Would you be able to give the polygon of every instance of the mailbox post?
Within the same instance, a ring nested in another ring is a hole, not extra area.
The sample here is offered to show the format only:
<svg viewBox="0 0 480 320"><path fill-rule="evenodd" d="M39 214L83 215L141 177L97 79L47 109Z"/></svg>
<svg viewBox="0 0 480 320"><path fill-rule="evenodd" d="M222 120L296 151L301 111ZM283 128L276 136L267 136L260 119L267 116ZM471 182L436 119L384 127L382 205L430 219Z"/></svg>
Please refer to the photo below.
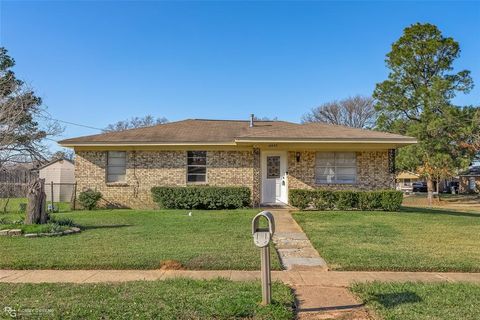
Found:
<svg viewBox="0 0 480 320"><path fill-rule="evenodd" d="M254 242L256 246L261 248L261 272L262 294L262 304L266 305L271 303L271 282L270 249L269 245L275 231L275 225L273 216L270 212L266 211L262 211L253 218L252 223L252 233ZM260 228L260 220L265 219L268 224L268 227Z"/></svg>

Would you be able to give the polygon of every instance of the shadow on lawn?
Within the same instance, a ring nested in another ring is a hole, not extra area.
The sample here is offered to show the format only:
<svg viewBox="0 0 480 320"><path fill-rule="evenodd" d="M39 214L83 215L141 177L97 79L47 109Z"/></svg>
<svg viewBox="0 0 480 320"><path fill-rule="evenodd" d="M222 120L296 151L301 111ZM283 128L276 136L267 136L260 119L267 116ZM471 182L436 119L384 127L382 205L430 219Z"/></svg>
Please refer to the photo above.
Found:
<svg viewBox="0 0 480 320"><path fill-rule="evenodd" d="M434 209L418 207L414 207L402 206L401 211L402 212L421 213L428 214L432 214L447 215L456 216L471 217L480 218L480 213L456 211L445 209Z"/></svg>
<svg viewBox="0 0 480 320"><path fill-rule="evenodd" d="M134 225L126 224L117 224L115 225L102 225L84 226L81 228L84 230L103 229L118 228L129 227Z"/></svg>
<svg viewBox="0 0 480 320"><path fill-rule="evenodd" d="M398 306L398 305L410 303L417 303L422 301L421 297L415 293L410 291L404 291L406 292L395 293L373 294L372 300L376 301L386 308L393 308Z"/></svg>

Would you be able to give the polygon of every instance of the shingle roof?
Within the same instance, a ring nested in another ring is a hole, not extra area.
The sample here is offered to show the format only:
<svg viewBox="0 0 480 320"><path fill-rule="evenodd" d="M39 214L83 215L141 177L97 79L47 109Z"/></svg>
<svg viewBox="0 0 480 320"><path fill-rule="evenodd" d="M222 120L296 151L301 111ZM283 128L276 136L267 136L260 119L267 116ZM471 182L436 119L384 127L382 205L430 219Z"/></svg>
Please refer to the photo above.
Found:
<svg viewBox="0 0 480 320"><path fill-rule="evenodd" d="M415 143L415 139L400 135L376 131L352 128L341 126L317 123L300 124L282 121L255 121L253 127L249 127L249 121L229 120L188 119L181 121L173 122L149 127L133 129L117 132L108 132L100 134L73 138L59 141L60 145L70 146L90 144L113 144L117 145L128 144L152 144L199 143L234 144L239 141L285 140L292 141L304 140L308 141L325 140L345 140L360 141L379 140L398 141Z"/></svg>
<svg viewBox="0 0 480 320"><path fill-rule="evenodd" d="M64 158L62 157L63 158L58 158L51 161L43 165L38 168L40 170L45 168L57 162L62 161L66 161L72 163L70 164L74 164L74 161L69 159Z"/></svg>

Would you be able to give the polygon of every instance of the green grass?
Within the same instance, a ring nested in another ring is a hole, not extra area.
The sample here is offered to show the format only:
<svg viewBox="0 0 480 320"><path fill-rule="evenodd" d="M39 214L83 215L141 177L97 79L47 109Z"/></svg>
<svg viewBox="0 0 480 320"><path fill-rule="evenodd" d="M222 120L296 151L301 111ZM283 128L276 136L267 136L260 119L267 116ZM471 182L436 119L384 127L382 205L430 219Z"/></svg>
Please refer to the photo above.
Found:
<svg viewBox="0 0 480 320"><path fill-rule="evenodd" d="M59 226L52 224L48 223L50 224L37 225L9 224L0 224L0 230L11 229L21 229L23 234L34 233L45 233L58 232L63 231L69 229L69 227L67 226Z"/></svg>
<svg viewBox="0 0 480 320"><path fill-rule="evenodd" d="M353 285L351 291L360 297L366 304L367 308L385 320L401 319L406 320L437 319L435 320L468 319L475 320L480 318L480 310L479 306L480 296L480 285L460 283L385 283L373 282Z"/></svg>
<svg viewBox="0 0 480 320"><path fill-rule="evenodd" d="M314 246L325 259L330 268L338 270L382 270L405 271L453 271L476 272L480 271L480 213L466 213L450 211L411 208L398 212L305 212L295 213L294 217L306 233Z"/></svg>
<svg viewBox="0 0 480 320"><path fill-rule="evenodd" d="M44 312L39 314L38 318L53 319L234 319L294 319L293 307L294 299L290 289L285 285L278 283L273 283L273 304L269 306L260 306L261 290L259 282L234 282L220 279L207 281L199 280L176 279L172 280L145 282L145 281L103 284L12 284L0 283L0 300L2 304L1 314L5 316L3 308L7 306L19 310L31 309Z"/></svg>
<svg viewBox="0 0 480 320"><path fill-rule="evenodd" d="M251 234L251 219L259 210L193 211L191 218L186 210L137 211L133 210L99 210L54 214L55 218L70 218L83 229L81 233L60 237L27 238L21 237L0 237L0 268L31 269L155 269L160 267L160 262L164 260L176 260L188 269L223 269L256 270L260 269L260 250L254 246ZM272 267L280 270L280 265L274 249L272 252Z"/></svg>
<svg viewBox="0 0 480 320"><path fill-rule="evenodd" d="M27 199L25 198L10 198L7 205L6 210L7 208L7 213L22 213L20 210L20 203L27 204ZM56 208L58 208L59 213L60 212L67 212L71 211L70 204L69 202L55 202L54 204ZM7 198L0 198L0 218L3 213L4 207L7 202ZM51 204L48 200L47 205L47 206Z"/></svg>

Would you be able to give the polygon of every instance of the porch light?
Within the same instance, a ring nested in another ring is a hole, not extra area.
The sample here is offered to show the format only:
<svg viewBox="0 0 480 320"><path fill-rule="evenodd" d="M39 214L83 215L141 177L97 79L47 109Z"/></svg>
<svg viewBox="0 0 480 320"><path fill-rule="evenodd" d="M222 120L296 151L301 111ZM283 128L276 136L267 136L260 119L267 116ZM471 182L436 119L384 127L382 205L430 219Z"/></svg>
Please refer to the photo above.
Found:
<svg viewBox="0 0 480 320"><path fill-rule="evenodd" d="M296 161L299 162L300 162L301 153L300 152L296 152Z"/></svg>

